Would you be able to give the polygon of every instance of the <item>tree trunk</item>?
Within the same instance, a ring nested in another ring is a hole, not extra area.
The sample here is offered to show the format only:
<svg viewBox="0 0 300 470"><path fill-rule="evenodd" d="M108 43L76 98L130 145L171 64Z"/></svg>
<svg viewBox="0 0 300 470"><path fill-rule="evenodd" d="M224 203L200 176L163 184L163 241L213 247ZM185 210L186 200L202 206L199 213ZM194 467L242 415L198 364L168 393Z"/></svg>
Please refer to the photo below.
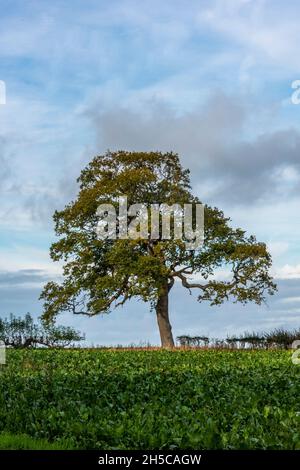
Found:
<svg viewBox="0 0 300 470"><path fill-rule="evenodd" d="M168 303L168 284L166 284L161 293L158 299L156 306L156 312L161 341L162 348L174 348L174 341L172 333L172 328L169 320Z"/></svg>

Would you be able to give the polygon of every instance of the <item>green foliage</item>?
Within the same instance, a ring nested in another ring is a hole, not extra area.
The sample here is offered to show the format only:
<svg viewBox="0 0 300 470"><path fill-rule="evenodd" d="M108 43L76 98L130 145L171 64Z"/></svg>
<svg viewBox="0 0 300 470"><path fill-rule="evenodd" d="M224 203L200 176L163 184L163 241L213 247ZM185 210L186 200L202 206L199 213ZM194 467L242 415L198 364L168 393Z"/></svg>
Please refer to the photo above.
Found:
<svg viewBox="0 0 300 470"><path fill-rule="evenodd" d="M40 346L53 347L65 347L70 345L75 342L83 340L85 337L71 327L61 326L56 326L53 322L45 323L38 321L35 324L31 315L27 313L24 318L14 316L12 313L9 317L4 319L0 318L0 338L5 344L7 346L15 348L24 348Z"/></svg>
<svg viewBox="0 0 300 470"><path fill-rule="evenodd" d="M49 321L62 311L70 311L77 314L93 315L109 312L111 308L122 304L133 297L138 297L154 306L167 285L170 290L176 278L188 289L197 288L199 293L198 300L217 305L228 299L244 303L253 301L259 304L265 299L265 294L274 294L275 286L268 272L271 265L271 258L264 243L257 242L254 236L247 236L243 230L230 227L228 218L217 208L205 206L205 240L203 249L188 251L182 240L98 240L96 230L98 219L96 212L100 203L110 203L115 205L118 197L127 195L129 205L136 203L153 204L180 204L201 202L191 192L189 171L182 168L177 154L156 152L132 152L118 151L95 157L82 172L78 180L80 188L77 198L63 209L54 213L55 228L58 239L51 247L51 256L54 261L62 261L64 265L64 280L62 284L51 282L46 285L41 296L44 301L44 318ZM213 274L221 267L227 267L231 273L231 279L224 281L212 279ZM197 273L201 275L204 282L190 283L188 276Z"/></svg>
<svg viewBox="0 0 300 470"><path fill-rule="evenodd" d="M49 443L48 441L41 439L34 439L26 435L16 435L5 433L0 433L0 450L67 450L72 448L68 446L68 444L63 442L57 443Z"/></svg>
<svg viewBox="0 0 300 470"><path fill-rule="evenodd" d="M272 351L209 351L193 350L156 351L46 350L9 350L7 365L0 372L0 431L25 435L59 444L64 442L74 448L111 449L300 449L299 403L300 385L300 368L292 363L290 353L284 350Z"/></svg>

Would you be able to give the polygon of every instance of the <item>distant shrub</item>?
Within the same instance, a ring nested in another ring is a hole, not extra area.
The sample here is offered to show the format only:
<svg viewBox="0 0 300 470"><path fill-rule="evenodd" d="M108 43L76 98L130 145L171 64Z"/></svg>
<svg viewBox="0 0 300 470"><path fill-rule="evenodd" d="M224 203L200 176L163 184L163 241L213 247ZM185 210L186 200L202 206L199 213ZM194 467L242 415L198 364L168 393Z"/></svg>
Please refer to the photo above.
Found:
<svg viewBox="0 0 300 470"><path fill-rule="evenodd" d="M297 330L295 329L291 331L285 330L283 328L279 328L264 334L265 340L268 347L270 347L274 346L274 345L283 349L288 349L295 340L300 339L300 329Z"/></svg>
<svg viewBox="0 0 300 470"><path fill-rule="evenodd" d="M209 339L207 336L194 336L182 335L177 337L177 340L181 346L195 347L208 346L213 348L250 349L267 349L271 348L288 349L295 340L300 339L300 329L296 329L289 331L282 328L278 328L271 331L262 333L252 332L246 332L239 336L226 337L226 340L222 339L214 338Z"/></svg>
<svg viewBox="0 0 300 470"><path fill-rule="evenodd" d="M197 336L191 337L193 336L181 335L183 336L179 336L176 338L180 345L183 346L187 346L191 347L192 346L207 346L209 343L209 338L205 336Z"/></svg>
<svg viewBox="0 0 300 470"><path fill-rule="evenodd" d="M27 313L24 318L15 316L11 313L9 317L10 318L0 319L0 339L4 342L6 346L16 348L25 348L41 346L50 347L65 347L69 346L74 342L80 341L85 338L82 334L71 327L62 326L58 326L54 324L46 324L40 321L39 320L35 323L31 315Z"/></svg>

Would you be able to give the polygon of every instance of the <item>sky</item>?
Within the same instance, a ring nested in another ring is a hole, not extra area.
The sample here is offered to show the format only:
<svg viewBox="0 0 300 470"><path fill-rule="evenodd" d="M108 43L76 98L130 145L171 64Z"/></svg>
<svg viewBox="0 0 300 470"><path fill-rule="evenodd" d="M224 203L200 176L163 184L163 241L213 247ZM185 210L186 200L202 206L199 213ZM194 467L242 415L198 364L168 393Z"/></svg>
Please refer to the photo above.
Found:
<svg viewBox="0 0 300 470"><path fill-rule="evenodd" d="M174 151L180 154L183 166L190 169L193 190L203 202L221 208L232 220L232 225L241 227L266 243L273 257L272 273L278 285L278 293L263 306L227 304L217 308L202 304L177 284L171 293L170 312L174 335L189 334L222 337L247 330L261 331L279 327L291 328L299 327L300 311L300 105L294 104L292 83L300 78L299 25L300 4L296 1L260 0L176 1L92 0L54 1L0 1L0 80L6 84L6 104L0 104L0 315L32 313L36 317L42 313L42 304L38 299L43 286L48 280L60 280L61 266L50 259L49 248L54 239L52 213L76 197L77 187L76 178L91 159L109 149ZM144 302L133 301L107 315L91 318L61 314L57 323L73 326L85 333L87 344L160 344L155 315Z"/></svg>

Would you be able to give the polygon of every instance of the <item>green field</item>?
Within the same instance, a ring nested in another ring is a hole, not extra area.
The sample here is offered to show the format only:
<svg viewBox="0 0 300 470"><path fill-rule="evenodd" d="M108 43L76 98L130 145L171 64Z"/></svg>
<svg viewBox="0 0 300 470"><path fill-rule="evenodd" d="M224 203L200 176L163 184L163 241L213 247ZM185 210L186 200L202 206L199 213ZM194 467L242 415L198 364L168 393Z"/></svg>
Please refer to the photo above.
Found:
<svg viewBox="0 0 300 470"><path fill-rule="evenodd" d="M252 351L182 350L170 351L148 350L65 350L8 350L7 365L0 368L0 448L44 448L124 449L300 449L300 366L292 364L290 351Z"/></svg>

